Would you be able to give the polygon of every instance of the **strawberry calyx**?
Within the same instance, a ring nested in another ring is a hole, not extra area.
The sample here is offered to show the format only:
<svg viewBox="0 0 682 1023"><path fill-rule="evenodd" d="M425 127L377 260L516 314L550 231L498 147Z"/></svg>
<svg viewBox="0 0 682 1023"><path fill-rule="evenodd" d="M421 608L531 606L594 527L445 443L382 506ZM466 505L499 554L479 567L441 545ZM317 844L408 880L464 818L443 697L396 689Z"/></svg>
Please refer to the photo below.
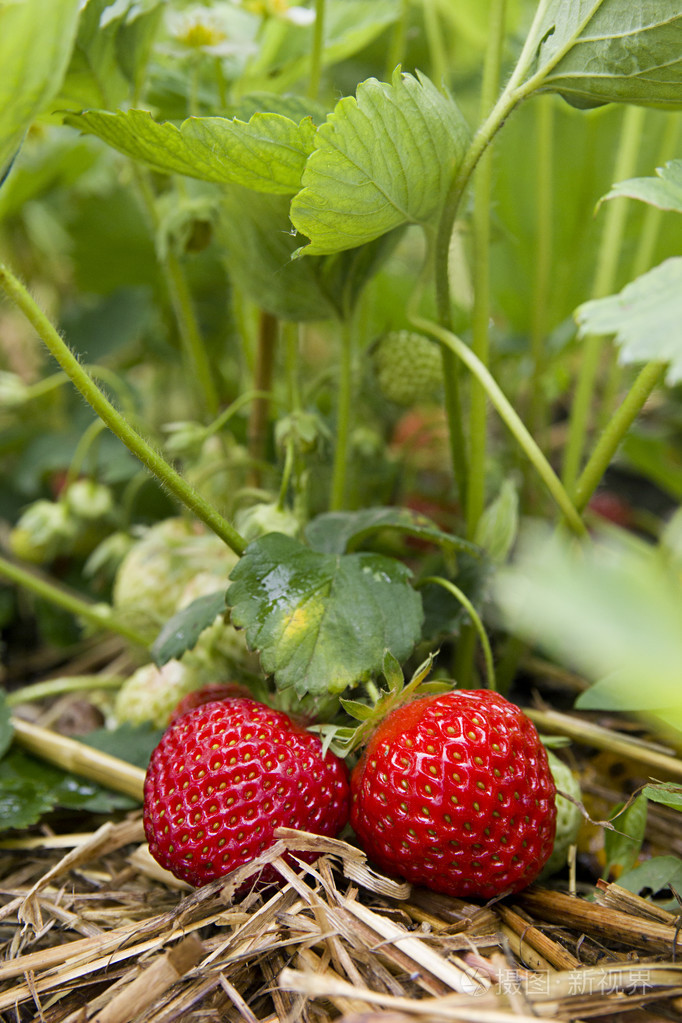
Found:
<svg viewBox="0 0 682 1023"><path fill-rule="evenodd" d="M438 694L452 690L454 684L450 681L427 680L432 669L436 654L430 654L415 671L408 683L398 661L390 651L385 650L382 669L387 688L378 688L375 682L365 684L369 701L340 698L339 703L348 716L359 722L356 726L321 724L313 729L321 734L324 746L340 757L346 757L365 745L375 730L390 713L402 705L422 696Z"/></svg>

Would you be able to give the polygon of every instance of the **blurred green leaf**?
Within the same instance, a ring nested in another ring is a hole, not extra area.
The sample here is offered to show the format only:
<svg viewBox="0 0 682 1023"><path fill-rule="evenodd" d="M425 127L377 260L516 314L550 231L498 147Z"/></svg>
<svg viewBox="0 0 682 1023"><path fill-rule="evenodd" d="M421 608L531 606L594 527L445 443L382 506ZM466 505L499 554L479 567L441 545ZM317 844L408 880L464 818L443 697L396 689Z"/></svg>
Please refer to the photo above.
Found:
<svg viewBox="0 0 682 1023"><path fill-rule="evenodd" d="M638 895L649 890L654 894L668 888L682 891L682 859L671 855L654 857L643 862L635 868L624 873L618 878L618 885ZM671 905L675 910L679 910L679 905L675 900Z"/></svg>
<svg viewBox="0 0 682 1023"><path fill-rule="evenodd" d="M102 752L107 753L143 769L147 767L151 754L161 738L163 730L154 727L150 724L136 725L129 723L124 723L113 729L98 729L79 737L80 741Z"/></svg>
<svg viewBox="0 0 682 1023"><path fill-rule="evenodd" d="M113 113L101 110L66 115L65 122L82 131L95 135L117 150L161 172L182 174L212 182L236 184L260 192L289 195L298 191L305 162L312 146L315 129L310 119L299 124L277 113L255 113L248 122L217 117L191 117L178 126L171 123L157 123L147 110L135 110Z"/></svg>
<svg viewBox="0 0 682 1023"><path fill-rule="evenodd" d="M511 480L505 480L497 497L485 510L479 522L476 532L476 542L488 555L493 562L501 563L505 561L517 536L519 525L518 507L519 503L518 493L515 483Z"/></svg>
<svg viewBox="0 0 682 1023"><path fill-rule="evenodd" d="M79 16L80 0L24 0L20 3L5 3L0 6L0 65L2 72L0 79L0 183L20 145L25 131L55 95L64 75L75 39Z"/></svg>
<svg viewBox="0 0 682 1023"><path fill-rule="evenodd" d="M212 624L220 614L226 611L225 592L223 588L219 592L199 597L169 619L152 645L151 652L156 665L160 667L172 659L180 659L185 652L195 646L202 632Z"/></svg>
<svg viewBox="0 0 682 1023"><path fill-rule="evenodd" d="M395 560L373 553L337 555L319 553L282 534L271 533L251 543L231 574L232 582L227 592L227 602L232 608L232 624L245 628L249 646L259 650L264 671L273 676L281 689L294 688L298 694L338 694L381 672L387 648L401 663L408 657L419 637L423 614L420 597L409 584L410 570Z"/></svg>
<svg viewBox="0 0 682 1023"><path fill-rule="evenodd" d="M440 92L425 76L415 77L395 71L391 85L370 79L357 86L356 97L345 97L317 130L314 150L303 171L303 187L291 204L291 219L297 230L311 240L301 251L307 255L332 253L362 245L405 223L427 224L438 216L451 178L468 142L468 128L454 101Z"/></svg>
<svg viewBox="0 0 682 1023"><path fill-rule="evenodd" d="M575 316L578 323L580 336L614 334L616 343L619 347L619 361L624 365L653 361L669 363L666 381L671 386L682 381L682 335L679 326L682 321L682 256L667 260L630 283L618 294L586 302L576 310Z"/></svg>
<svg viewBox="0 0 682 1023"><path fill-rule="evenodd" d="M656 169L656 177L647 177L635 178L620 182L614 185L608 193L603 197L603 201L621 197L627 197L639 200L654 206L662 210L674 211L682 213L682 160L673 160L661 168Z"/></svg>
<svg viewBox="0 0 682 1023"><path fill-rule="evenodd" d="M682 661L682 584L670 561L657 547L638 541L616 530L598 536L593 543L582 544L550 533L544 527L527 528L512 566L500 568L492 586L503 624L515 634L543 649L559 662L579 672L598 686L579 697L579 706L584 707L603 700L610 709L668 710L665 717L671 725L682 712L678 667Z"/></svg>
<svg viewBox="0 0 682 1023"><path fill-rule="evenodd" d="M640 853L645 834L647 818L647 798L643 794L634 799L624 811L622 805L615 808L610 820L616 830L604 830L604 845L608 872L618 877L623 873L631 869L636 863Z"/></svg>
<svg viewBox="0 0 682 1023"><path fill-rule="evenodd" d="M655 0L635 6L616 0L549 0L540 6L524 49L528 62L525 79L537 90L558 92L575 106L588 107L610 102L636 103L678 109L682 104L682 48L680 42L682 15L678 0Z"/></svg>

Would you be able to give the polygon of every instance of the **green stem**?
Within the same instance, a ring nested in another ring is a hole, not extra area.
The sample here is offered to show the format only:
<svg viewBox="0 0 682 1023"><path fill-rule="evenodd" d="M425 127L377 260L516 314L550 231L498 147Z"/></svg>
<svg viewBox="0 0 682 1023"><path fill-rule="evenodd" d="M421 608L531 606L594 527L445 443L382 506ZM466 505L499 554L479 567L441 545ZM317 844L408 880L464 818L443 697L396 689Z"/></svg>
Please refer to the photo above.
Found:
<svg viewBox="0 0 682 1023"><path fill-rule="evenodd" d="M588 336L583 343L579 372L572 405L562 475L564 485L569 492L573 491L579 472L590 420L604 340L602 336ZM601 298L609 294L614 288L628 210L628 203L611 202L605 215L592 294L593 299ZM633 106L625 110L619 148L614 166L613 179L619 181L630 177L635 172L638 152L640 147L645 114L645 109Z"/></svg>
<svg viewBox="0 0 682 1023"><path fill-rule="evenodd" d="M44 578L0 556L0 575L48 602L63 609L99 629L105 629L116 633L128 641L145 648L150 644L148 638L117 619L114 610L106 604L90 604L77 595L58 586Z"/></svg>
<svg viewBox="0 0 682 1023"><path fill-rule="evenodd" d="M340 334L341 355L339 373L338 399L336 421L336 443L333 462L330 504L330 511L344 510L346 493L348 457L353 391L354 349L354 322L352 316L347 316L341 321Z"/></svg>
<svg viewBox="0 0 682 1023"><path fill-rule="evenodd" d="M100 419L95 419L86 429L83 433L77 445L66 475L64 490L66 491L71 484L79 477L85 459L93 444L106 427L105 423Z"/></svg>
<svg viewBox="0 0 682 1023"><path fill-rule="evenodd" d="M492 190L492 146L488 146L481 158L475 183L473 217L473 271L474 299L472 329L472 350L483 366L488 366L489 357L490 283L490 214ZM469 416L470 430L469 467L466 513L467 536L472 539L485 506L485 466L487 443L487 403L485 390L474 380L471 387ZM490 9L488 42L485 59L481 100L482 116L486 115L493 105L499 89L506 9L506 0L494 0Z"/></svg>
<svg viewBox="0 0 682 1023"><path fill-rule="evenodd" d="M400 0L400 10L392 31L385 70L385 79L390 81L395 68L403 63L404 58L407 28L410 6L410 0Z"/></svg>
<svg viewBox="0 0 682 1023"><path fill-rule="evenodd" d="M448 67L448 63L443 42L443 33L438 16L437 7L433 0L423 0L423 12L425 33L430 61L430 76L439 88L444 84Z"/></svg>
<svg viewBox="0 0 682 1023"><path fill-rule="evenodd" d="M238 555L242 554L246 545L239 533L192 487L130 425L99 389L24 286L4 265L0 263L0 286L24 314L52 355L88 403L108 427L159 481L168 490L224 541Z"/></svg>
<svg viewBox="0 0 682 1023"><path fill-rule="evenodd" d="M496 680L492 652L489 640L479 615L472 603L462 590L449 580L438 576L429 576L419 580L418 586L420 587L430 583L438 585L455 597L468 613L479 637L483 651L486 667L488 686L491 691L496 691Z"/></svg>
<svg viewBox="0 0 682 1023"><path fill-rule="evenodd" d="M258 326L256 363L254 373L254 389L260 393L269 395L271 391L278 334L278 319L268 312L261 309ZM248 427L248 450L253 465L248 479L251 486L261 487L261 472L257 465L264 461L266 452L270 403L269 397L261 397L254 400L251 410Z"/></svg>
<svg viewBox="0 0 682 1023"><path fill-rule="evenodd" d="M274 398L271 391L254 390L250 390L243 393L237 398L211 423L206 427L204 432L206 438L210 437L221 431L234 416L243 408L251 402L257 400L261 399L272 402Z"/></svg>
<svg viewBox="0 0 682 1023"><path fill-rule="evenodd" d="M175 317L182 346L191 376L197 383L207 415L212 419L217 415L219 403L214 374L197 320L191 294L183 268L177 256L169 249L165 256L160 259L160 264ZM133 165L136 182L150 221L155 232L159 226L154 194L148 179L148 175L135 165Z"/></svg>
<svg viewBox="0 0 682 1023"><path fill-rule="evenodd" d="M663 380L667 364L656 362L650 362L641 370L624 400L609 421L601 435L576 485L574 501L577 510L582 511L587 505L592 495L596 489L622 440L653 390Z"/></svg>
<svg viewBox="0 0 682 1023"><path fill-rule="evenodd" d="M218 413L219 403L214 370L211 365L197 321L190 291L185 274L179 260L175 254L169 251L163 261L163 268L168 284L168 290L186 355L193 376L198 382L207 414L211 419Z"/></svg>
<svg viewBox="0 0 682 1023"><path fill-rule="evenodd" d="M536 102L537 126L536 160L536 239L534 291L531 319L531 348L532 368L527 422L532 435L537 438L541 448L546 449L544 441L547 424L547 411L543 384L546 364L545 343L549 327L549 304L552 263L553 165L553 143L554 97L538 97Z"/></svg>
<svg viewBox="0 0 682 1023"><path fill-rule="evenodd" d="M89 675L84 675L59 677L28 685L13 691L5 696L8 707L15 707L22 703L37 701L72 692L85 691L89 692L99 689L119 689L125 680L120 676Z"/></svg>
<svg viewBox="0 0 682 1023"><path fill-rule="evenodd" d="M586 528L563 486L539 447L489 371L480 361L467 345L451 332L432 322L414 317L412 321L416 328L434 337L449 348L467 367L483 386L491 402L526 455L566 519L571 529L578 535L585 535Z"/></svg>
<svg viewBox="0 0 682 1023"><path fill-rule="evenodd" d="M630 279L634 280L650 268L653 262L655 249L664 215L664 211L652 205L646 205L641 226L637 238L637 247L630 274ZM609 375L601 404L601 422L602 427L608 423L615 407L624 370L618 361L614 360ZM666 123L656 162L656 167L660 167L675 156L680 128L680 117L668 117Z"/></svg>
<svg viewBox="0 0 682 1023"><path fill-rule="evenodd" d="M326 0L315 0L315 19L313 29L313 39L311 55L310 74L307 92L309 98L314 99L318 97L321 80L323 62Z"/></svg>

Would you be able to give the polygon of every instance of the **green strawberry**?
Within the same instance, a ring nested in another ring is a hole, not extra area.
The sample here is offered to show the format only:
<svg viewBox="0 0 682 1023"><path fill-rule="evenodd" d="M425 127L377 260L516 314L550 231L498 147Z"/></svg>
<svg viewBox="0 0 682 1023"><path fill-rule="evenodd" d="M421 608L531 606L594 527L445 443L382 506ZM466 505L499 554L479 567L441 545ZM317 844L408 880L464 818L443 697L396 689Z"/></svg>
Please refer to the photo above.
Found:
<svg viewBox="0 0 682 1023"><path fill-rule="evenodd" d="M439 346L423 335L405 330L391 332L383 336L373 349L373 365L380 390L387 399L399 405L409 406L433 397L442 383L442 366Z"/></svg>
<svg viewBox="0 0 682 1023"><path fill-rule="evenodd" d="M556 823L556 831L553 850L539 877L543 880L562 870L566 863L570 846L576 843L583 818L580 808L558 793L563 792L580 802L582 797L579 783L570 768L551 751L547 750L549 765L557 788L556 805L557 812Z"/></svg>

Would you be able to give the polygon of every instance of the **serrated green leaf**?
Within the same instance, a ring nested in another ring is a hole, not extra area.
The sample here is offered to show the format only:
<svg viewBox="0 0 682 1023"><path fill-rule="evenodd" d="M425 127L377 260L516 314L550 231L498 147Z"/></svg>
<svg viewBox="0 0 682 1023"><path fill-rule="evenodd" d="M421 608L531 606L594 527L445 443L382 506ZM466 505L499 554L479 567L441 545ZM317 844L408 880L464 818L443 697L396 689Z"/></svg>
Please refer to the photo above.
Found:
<svg viewBox="0 0 682 1023"><path fill-rule="evenodd" d="M654 206L662 210L682 212L682 160L674 160L669 162L662 168L656 168L656 177L644 177L629 179L615 184L601 201L605 201L621 197L633 198Z"/></svg>
<svg viewBox="0 0 682 1023"><path fill-rule="evenodd" d="M647 816L647 798L640 794L623 812L619 806L610 818L615 830L604 830L604 846L608 870L617 875L631 869L637 861L645 835Z"/></svg>
<svg viewBox="0 0 682 1023"><path fill-rule="evenodd" d="M647 784L642 791L642 795L653 802L658 803L677 810L682 811L682 786L668 783Z"/></svg>
<svg viewBox="0 0 682 1023"><path fill-rule="evenodd" d="M13 729L11 721L11 711L7 703L4 691L0 690L0 759L5 754L11 744L13 736Z"/></svg>
<svg viewBox="0 0 682 1023"><path fill-rule="evenodd" d="M449 552L462 551L479 558L482 552L477 545L442 530L425 515L407 508L378 507L351 512L322 513L309 523L305 531L306 539L314 549L326 553L342 553L359 548L372 537L384 531L390 530L434 544Z"/></svg>
<svg viewBox="0 0 682 1023"><path fill-rule="evenodd" d="M206 181L239 185L262 193L291 195L300 188L302 171L312 147L315 130L313 123L306 119L299 124L277 113L256 113L246 122L218 117L190 117L178 127L171 122L157 123L145 109L113 113L101 110L65 115L65 122L86 133L94 134L116 149L158 171L183 174Z"/></svg>
<svg viewBox="0 0 682 1023"><path fill-rule="evenodd" d="M682 381L682 333L679 326L682 321L682 257L672 257L627 285L620 293L584 303L575 312L580 336L607 334L614 334L616 343L619 347L619 361L624 365L643 362L658 361L670 364L665 379L670 386Z"/></svg>
<svg viewBox="0 0 682 1023"><path fill-rule="evenodd" d="M425 76L416 77L396 71L390 85L371 78L358 86L355 97L344 97L316 132L314 152L309 157L303 175L303 187L291 204L291 219L297 230L311 240L301 251L307 255L333 253L362 245L399 226L409 223L427 224L438 216L448 187L468 142L468 129L454 101L441 93Z"/></svg>
<svg viewBox="0 0 682 1023"><path fill-rule="evenodd" d="M327 555L312 550L292 538L274 532L251 543L233 571L227 597L233 624L245 628L249 645L259 650L264 671L273 675L280 689L294 688L297 693L339 693L381 672L385 649L390 650L399 661L406 660L419 637L422 619L421 598L409 585L410 571L403 564L378 554Z"/></svg>
<svg viewBox="0 0 682 1023"><path fill-rule="evenodd" d="M588 107L615 101L659 106L676 109L682 106L682 13L678 0L649 0L644 4L631 4L616 0L550 0L540 5L525 46L522 61L525 72L524 91L557 91L575 106Z"/></svg>
<svg viewBox="0 0 682 1023"><path fill-rule="evenodd" d="M152 657L157 666L161 667L172 659L180 659L185 652L195 646L202 632L215 622L216 618L226 610L224 589L215 593L201 596L171 617L164 626L151 647Z"/></svg>
<svg viewBox="0 0 682 1023"><path fill-rule="evenodd" d="M27 128L57 92L65 72L75 39L79 16L79 0L23 0L22 3L0 4L0 120L0 182L11 162Z"/></svg>

